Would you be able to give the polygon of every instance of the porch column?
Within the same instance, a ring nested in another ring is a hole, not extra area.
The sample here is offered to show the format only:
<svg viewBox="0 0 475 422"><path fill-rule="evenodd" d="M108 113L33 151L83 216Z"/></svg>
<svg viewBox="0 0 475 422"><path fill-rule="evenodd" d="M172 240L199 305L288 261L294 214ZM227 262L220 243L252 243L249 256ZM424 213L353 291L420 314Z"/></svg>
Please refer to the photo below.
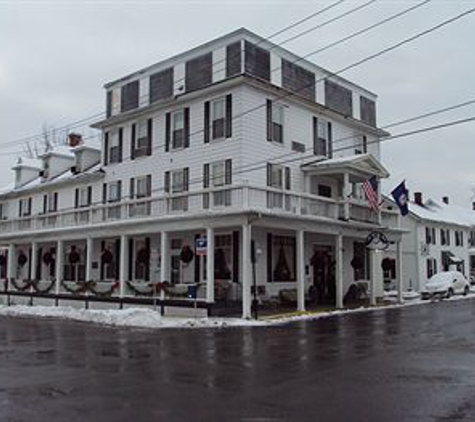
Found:
<svg viewBox="0 0 475 422"><path fill-rule="evenodd" d="M402 242L398 241L396 245L396 262L397 268L396 266L397 286L397 299L398 303L403 303L403 261L402 246Z"/></svg>
<svg viewBox="0 0 475 422"><path fill-rule="evenodd" d="M125 287L127 279L128 249L128 236L124 235L121 235L120 240L120 259L119 264L120 262L119 269L119 291L120 297L123 297L125 292Z"/></svg>
<svg viewBox="0 0 475 422"><path fill-rule="evenodd" d="M56 257L56 285L55 290L56 294L59 294L60 290L62 277L63 273L63 265L64 245L64 241L60 240L57 242Z"/></svg>
<svg viewBox="0 0 475 422"><path fill-rule="evenodd" d="M37 266L37 250L38 250L36 242L32 242L31 249L31 268L30 277L31 281L36 279L37 271L36 272Z"/></svg>
<svg viewBox="0 0 475 422"><path fill-rule="evenodd" d="M7 275L7 279L16 278L15 255L15 245L13 244L9 244L8 251Z"/></svg>
<svg viewBox="0 0 475 422"><path fill-rule="evenodd" d="M304 230L296 230L296 239L297 271L297 310L302 312L305 311L305 266L304 243Z"/></svg>
<svg viewBox="0 0 475 422"><path fill-rule="evenodd" d="M169 252L169 239L168 232L163 231L161 234L161 241L160 252L161 256L160 261L161 259L161 265L160 282L162 283L170 281L169 276L169 263L170 259Z"/></svg>
<svg viewBox="0 0 475 422"><path fill-rule="evenodd" d="M370 250L370 276L371 286L370 305L375 306L377 297L382 297L383 293L383 274L381 264L382 255L382 251L378 250Z"/></svg>
<svg viewBox="0 0 475 422"><path fill-rule="evenodd" d="M215 279L214 272L215 266L214 257L215 251L214 232L214 228L207 228L206 237L207 235L207 267L206 271L207 277L206 302L210 303L214 303L214 291Z"/></svg>
<svg viewBox="0 0 475 422"><path fill-rule="evenodd" d="M86 260L85 277L86 281L88 281L92 280L92 269L93 249L93 239L89 237L86 240Z"/></svg>
<svg viewBox="0 0 475 422"><path fill-rule="evenodd" d="M251 233L252 233L250 224L248 222L242 226L242 296L242 317L246 319L251 319L251 285L252 281L251 268L251 256L250 251Z"/></svg>
<svg viewBox="0 0 475 422"><path fill-rule="evenodd" d="M335 306L339 309L343 308L343 238L342 234L336 234L335 251L335 261L336 259L335 273L336 301Z"/></svg>
<svg viewBox="0 0 475 422"><path fill-rule="evenodd" d="M345 172L343 175L343 207L344 207L343 212L344 219L348 221L350 218L350 197L351 193L350 188L349 173Z"/></svg>

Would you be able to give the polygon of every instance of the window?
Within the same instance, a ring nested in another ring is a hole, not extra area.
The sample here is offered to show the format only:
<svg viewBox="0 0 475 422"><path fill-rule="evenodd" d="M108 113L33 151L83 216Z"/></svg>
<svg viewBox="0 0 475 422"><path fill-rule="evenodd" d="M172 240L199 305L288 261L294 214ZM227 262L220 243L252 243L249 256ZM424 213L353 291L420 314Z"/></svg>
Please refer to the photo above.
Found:
<svg viewBox="0 0 475 422"><path fill-rule="evenodd" d="M212 102L212 139L217 139L224 138L225 134L225 99L221 98Z"/></svg>
<svg viewBox="0 0 475 422"><path fill-rule="evenodd" d="M188 209L188 196L179 194L188 192L189 186L189 168L183 168L183 169L165 172L165 192L175 194L176 197L171 198L170 205L171 203L171 211L176 211L180 210L184 211Z"/></svg>
<svg viewBox="0 0 475 422"><path fill-rule="evenodd" d="M428 258L427 261L427 278L431 278L433 275L437 273L437 260L434 258Z"/></svg>
<svg viewBox="0 0 475 422"><path fill-rule="evenodd" d="M151 104L164 99L169 98L173 96L173 88L174 68L172 67L164 70L151 75L149 85L149 95Z"/></svg>
<svg viewBox="0 0 475 422"><path fill-rule="evenodd" d="M292 141L291 146L292 151L295 152L300 153L304 153L306 152L306 148L305 144L299 143L301 142Z"/></svg>
<svg viewBox="0 0 475 422"><path fill-rule="evenodd" d="M43 201L43 213L47 213L56 212L58 207L58 193L56 192L52 192L45 195L44 194Z"/></svg>
<svg viewBox="0 0 475 422"><path fill-rule="evenodd" d="M474 247L475 245L475 231L472 230L470 233L469 241L469 245L470 247Z"/></svg>
<svg viewBox="0 0 475 422"><path fill-rule="evenodd" d="M197 57L193 59L189 60L185 63L185 84L187 92L196 90L204 87L212 83L212 68L213 66L212 53L210 52Z"/></svg>
<svg viewBox="0 0 475 422"><path fill-rule="evenodd" d="M27 217L31 215L32 207L32 198L30 197L31 198L26 198L20 199L19 204L19 217Z"/></svg>
<svg viewBox="0 0 475 422"><path fill-rule="evenodd" d="M332 147L332 128L331 123L315 117L313 119L313 134L314 150L314 154L318 156L322 156L331 158L333 154Z"/></svg>
<svg viewBox="0 0 475 422"><path fill-rule="evenodd" d="M92 186L83 186L85 187L77 188L76 191L76 197L75 206L76 208L83 207L87 207L91 205L92 203Z"/></svg>
<svg viewBox="0 0 475 422"><path fill-rule="evenodd" d="M442 229L440 230L441 238L441 245L445 245L449 246L450 244L450 230L448 229Z"/></svg>
<svg viewBox="0 0 475 422"><path fill-rule="evenodd" d="M173 123L172 142L172 149L180 149L184 147L184 115L183 110L173 113L172 118Z"/></svg>
<svg viewBox="0 0 475 422"><path fill-rule="evenodd" d="M265 80L270 81L270 52L247 41L245 41L244 49L245 69L245 73Z"/></svg>
<svg viewBox="0 0 475 422"><path fill-rule="evenodd" d="M212 193L214 206L227 206L231 205L231 189L216 189L232 184L232 160L228 159L212 163L213 164L205 164L203 170L203 188L206 189L210 187L215 188ZM206 191L203 195L203 208L209 208L209 204L210 194Z"/></svg>
<svg viewBox="0 0 475 422"><path fill-rule="evenodd" d="M121 112L125 112L137 108L139 105L139 81L132 81L121 87Z"/></svg>
<svg viewBox="0 0 475 422"><path fill-rule="evenodd" d="M224 97L211 101L206 101L204 104L204 142L207 143L211 140L215 140L229 138L232 136L232 94L229 94Z"/></svg>
<svg viewBox="0 0 475 422"><path fill-rule="evenodd" d="M291 179L290 168L279 165L272 164L268 163L267 168L267 186L271 188L283 190L291 190ZM267 202L268 208L284 208L284 193L272 191L267 192ZM291 197L285 196L286 203L285 204L286 209L289 209L290 205L289 201Z"/></svg>
<svg viewBox="0 0 475 422"><path fill-rule="evenodd" d="M141 121L136 124L132 125L131 150L131 160L142 156L151 155L152 135L152 119L151 119Z"/></svg>
<svg viewBox="0 0 475 422"><path fill-rule="evenodd" d="M315 101L315 74L289 61L282 59L282 85L284 88L289 90L312 101Z"/></svg>
<svg viewBox="0 0 475 422"><path fill-rule="evenodd" d="M267 241L268 253L267 251L268 263L268 282L294 282L296 279L296 241L295 237L287 236L281 236L268 234Z"/></svg>
<svg viewBox="0 0 475 422"><path fill-rule="evenodd" d="M231 280L232 276L232 235L228 234L222 234L218 235L215 235L215 280Z"/></svg>
<svg viewBox="0 0 475 422"><path fill-rule="evenodd" d="M0 203L0 220L7 220L8 218L8 203L4 202L6 203Z"/></svg>
<svg viewBox="0 0 475 422"><path fill-rule="evenodd" d="M109 164L118 163L122 161L122 144L123 128L118 128L120 129L115 129L105 134L105 165Z"/></svg>
<svg viewBox="0 0 475 422"><path fill-rule="evenodd" d="M236 75L241 74L241 41L238 41L231 44L227 45L226 50L226 77L228 78Z"/></svg>
<svg viewBox="0 0 475 422"><path fill-rule="evenodd" d="M117 202L121 200L121 183L118 181L114 182L112 182L108 184L108 202Z"/></svg>
<svg viewBox="0 0 475 422"><path fill-rule="evenodd" d="M269 186L282 189L283 187L283 176L284 168L283 166L275 165L271 165L270 182Z"/></svg>
<svg viewBox="0 0 475 422"><path fill-rule="evenodd" d="M436 244L436 232L435 228L426 227L426 244Z"/></svg>
<svg viewBox="0 0 475 422"><path fill-rule="evenodd" d="M122 191L122 184L120 180L115 182L111 182L103 185L103 204L109 203L113 204L121 201ZM104 211L104 219L112 219L121 218L121 209L120 205L109 205Z"/></svg>
<svg viewBox="0 0 475 422"><path fill-rule="evenodd" d="M279 104L275 104L272 100L267 100L266 106L267 106L266 114L267 116L267 140L271 142L281 143L282 144L284 140L283 137L284 113L284 106Z"/></svg>
<svg viewBox="0 0 475 422"><path fill-rule="evenodd" d="M136 179L136 198L142 198L151 196L151 180L150 176L144 176L146 177L141 177Z"/></svg>
<svg viewBox="0 0 475 422"><path fill-rule="evenodd" d="M144 176L130 179L130 199L137 199L150 198L152 189L151 184L151 175ZM140 201L139 203L131 204L129 206L129 216L133 217L138 216L150 215L151 209L151 205L150 201Z"/></svg>
<svg viewBox="0 0 475 422"><path fill-rule="evenodd" d="M365 97L360 96L360 117L362 121L372 126L376 127L376 107L375 102Z"/></svg>
<svg viewBox="0 0 475 422"><path fill-rule="evenodd" d="M325 105L329 108L334 110L346 116L353 116L353 110L352 91L330 80L326 79L325 82Z"/></svg>
<svg viewBox="0 0 475 422"><path fill-rule="evenodd" d="M463 246L463 231L455 231L455 246Z"/></svg>
<svg viewBox="0 0 475 422"><path fill-rule="evenodd" d="M366 154L368 151L367 146L368 144L366 135L356 135L355 138L355 154Z"/></svg>

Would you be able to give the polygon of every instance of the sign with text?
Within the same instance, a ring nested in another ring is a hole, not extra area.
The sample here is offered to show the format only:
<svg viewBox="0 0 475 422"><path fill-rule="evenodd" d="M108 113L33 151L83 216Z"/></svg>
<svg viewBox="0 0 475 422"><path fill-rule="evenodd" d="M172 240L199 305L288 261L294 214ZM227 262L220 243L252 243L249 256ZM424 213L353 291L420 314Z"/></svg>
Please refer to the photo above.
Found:
<svg viewBox="0 0 475 422"><path fill-rule="evenodd" d="M207 239L205 238L197 238L195 242L195 254L198 256L206 256L207 254Z"/></svg>

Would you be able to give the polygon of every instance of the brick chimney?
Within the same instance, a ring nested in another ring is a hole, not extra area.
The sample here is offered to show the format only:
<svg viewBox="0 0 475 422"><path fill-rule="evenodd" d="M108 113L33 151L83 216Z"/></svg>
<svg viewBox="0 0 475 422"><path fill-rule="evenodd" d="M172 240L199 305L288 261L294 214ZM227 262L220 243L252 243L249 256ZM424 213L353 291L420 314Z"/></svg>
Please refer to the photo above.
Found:
<svg viewBox="0 0 475 422"><path fill-rule="evenodd" d="M449 198L448 196L444 196L442 199L443 203L447 204L448 206L449 202Z"/></svg>
<svg viewBox="0 0 475 422"><path fill-rule="evenodd" d="M414 195L414 202L418 205L422 206L423 204L423 199L422 192L415 192Z"/></svg>
<svg viewBox="0 0 475 422"><path fill-rule="evenodd" d="M82 135L74 133L70 133L68 136L68 146L72 148L75 147L76 147L82 144Z"/></svg>

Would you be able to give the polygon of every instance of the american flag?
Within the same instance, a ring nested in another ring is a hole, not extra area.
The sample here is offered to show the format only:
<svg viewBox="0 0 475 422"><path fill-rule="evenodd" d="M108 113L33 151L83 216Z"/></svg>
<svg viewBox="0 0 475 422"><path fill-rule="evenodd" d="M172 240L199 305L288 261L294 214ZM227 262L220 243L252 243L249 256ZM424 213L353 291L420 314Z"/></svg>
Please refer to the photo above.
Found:
<svg viewBox="0 0 475 422"><path fill-rule="evenodd" d="M363 190L367 201L371 210L375 212L379 212L378 189L378 181L375 175L369 179L365 180L362 185Z"/></svg>

